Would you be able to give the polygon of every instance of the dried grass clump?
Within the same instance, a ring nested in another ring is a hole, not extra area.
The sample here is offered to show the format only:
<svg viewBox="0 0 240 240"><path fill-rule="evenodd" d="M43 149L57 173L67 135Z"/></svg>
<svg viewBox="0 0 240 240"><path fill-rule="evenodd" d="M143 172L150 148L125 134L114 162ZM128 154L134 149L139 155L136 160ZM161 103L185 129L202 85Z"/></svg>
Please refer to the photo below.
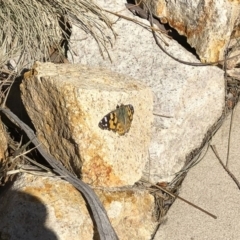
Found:
<svg viewBox="0 0 240 240"><path fill-rule="evenodd" d="M31 66L35 60L42 61L48 59L49 55L50 47L61 48L61 41L63 38L68 39L68 31L71 27L71 23L74 23L86 32L91 34L97 42L101 53L105 49L106 51L106 45L109 41L101 29L108 27L112 31L110 22L102 13L100 8L90 1L86 0L80 0L76 1L72 0L65 1L57 0L18 0L14 1L0 1L1 6L0 11L0 24L2 27L2 31L0 31L0 69L3 73L3 66L10 65L13 69L19 73L24 68ZM15 64L8 64L11 59L14 59Z"/></svg>

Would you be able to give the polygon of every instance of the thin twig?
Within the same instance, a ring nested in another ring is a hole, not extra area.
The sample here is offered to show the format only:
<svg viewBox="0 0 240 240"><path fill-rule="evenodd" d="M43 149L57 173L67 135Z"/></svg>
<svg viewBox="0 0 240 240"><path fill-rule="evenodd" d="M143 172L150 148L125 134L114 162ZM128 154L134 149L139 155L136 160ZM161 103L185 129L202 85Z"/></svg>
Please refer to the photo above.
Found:
<svg viewBox="0 0 240 240"><path fill-rule="evenodd" d="M229 175L233 180L236 184L239 189L240 189L240 184L236 177L232 174L228 168L229 167L226 167L219 156L215 146L214 145L210 145L212 150L222 166Z"/></svg>
<svg viewBox="0 0 240 240"><path fill-rule="evenodd" d="M205 213L215 219L217 219L217 216L214 215L205 210L198 206L194 204L179 196L170 192L164 188L160 187L160 186L153 183L147 181L147 182L163 191L171 196L175 198L177 198L192 206L197 209Z"/></svg>
<svg viewBox="0 0 240 240"><path fill-rule="evenodd" d="M45 172L34 170L28 170L21 167L22 168L20 168L16 170L11 170L6 173L6 175L11 175L19 173L26 173L39 176L50 177L59 177L59 176L53 173L49 172Z"/></svg>
<svg viewBox="0 0 240 240"><path fill-rule="evenodd" d="M217 216L212 214L209 212L205 210L194 204L179 196L176 196L177 198L185 202L199 210L205 213L215 219L217 219Z"/></svg>
<svg viewBox="0 0 240 240"><path fill-rule="evenodd" d="M228 167L229 159L231 140L232 127L233 119L234 109L232 109L230 116L230 121L229 132L228 136L227 151L227 156L226 163L226 167Z"/></svg>
<svg viewBox="0 0 240 240"><path fill-rule="evenodd" d="M24 156L24 159L28 160L28 161L42 169L44 169L46 171L51 173L52 172L51 169L33 160L26 156Z"/></svg>
<svg viewBox="0 0 240 240"><path fill-rule="evenodd" d="M13 161L17 158L21 156L23 156L30 152L38 147L39 146L37 146L33 147L33 148L26 151L18 154L19 155L14 156L14 158L10 160Z"/></svg>
<svg viewBox="0 0 240 240"><path fill-rule="evenodd" d="M235 56L231 57L227 59L221 60L215 62L205 63L194 63L181 60L175 57L166 51L159 42L158 39L158 38L153 28L153 17L152 13L146 4L145 5L148 9L149 15L149 21L152 28L152 33L156 43L161 50L170 57L176 61L180 63L181 63L192 66L209 66L218 64L236 57L240 56L240 54L238 54Z"/></svg>

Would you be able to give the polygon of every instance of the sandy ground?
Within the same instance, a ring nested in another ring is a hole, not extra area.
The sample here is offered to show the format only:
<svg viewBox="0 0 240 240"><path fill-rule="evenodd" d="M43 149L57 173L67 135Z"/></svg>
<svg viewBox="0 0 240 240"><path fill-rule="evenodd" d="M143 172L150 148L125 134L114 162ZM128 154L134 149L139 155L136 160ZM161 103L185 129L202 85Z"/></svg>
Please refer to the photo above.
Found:
<svg viewBox="0 0 240 240"><path fill-rule="evenodd" d="M210 240L236 240L240 239L240 189L221 165L210 147L202 161L190 170L182 185L180 196L217 216L217 220L188 205L180 200L176 200L169 211L167 217L167 221L161 225L154 239L157 240L201 240L205 239ZM231 134L230 151L228 163L228 167L240 183L240 103L233 112L233 122ZM213 138L211 144L215 146L218 153L225 164L227 157L227 142L229 138L230 115L228 117Z"/></svg>

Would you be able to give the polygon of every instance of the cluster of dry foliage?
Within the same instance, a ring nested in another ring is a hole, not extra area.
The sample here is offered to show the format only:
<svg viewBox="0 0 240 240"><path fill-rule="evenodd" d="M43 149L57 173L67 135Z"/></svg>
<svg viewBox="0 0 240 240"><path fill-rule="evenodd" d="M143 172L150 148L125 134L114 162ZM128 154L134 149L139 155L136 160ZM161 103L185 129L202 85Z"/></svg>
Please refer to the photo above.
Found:
<svg viewBox="0 0 240 240"><path fill-rule="evenodd" d="M20 0L16 1L0 1L1 8L0 11L0 23L2 27L0 34L0 76L2 80L9 76L9 80L13 76L19 75L23 69L31 67L34 61L49 61L54 50L58 50L60 57L66 57L67 43L71 33L71 24L73 23L88 33L91 34L98 44L100 53L106 48L106 43L110 41L105 35L102 30L107 26L111 30L111 23L102 12L100 8L91 1L84 0L76 1L72 0L66 1L55 0L51 1L45 0ZM7 84L6 82L0 84Z"/></svg>

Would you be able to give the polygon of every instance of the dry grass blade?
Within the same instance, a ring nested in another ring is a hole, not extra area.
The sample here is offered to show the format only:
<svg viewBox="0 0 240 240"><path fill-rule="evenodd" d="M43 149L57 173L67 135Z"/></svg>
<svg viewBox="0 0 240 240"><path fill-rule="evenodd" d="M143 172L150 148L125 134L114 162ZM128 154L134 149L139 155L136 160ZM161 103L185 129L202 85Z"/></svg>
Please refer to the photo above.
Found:
<svg viewBox="0 0 240 240"><path fill-rule="evenodd" d="M23 165L19 166L19 168L15 170L11 170L6 173L8 175L13 175L19 173L26 173L39 176L50 177L60 177L55 174L51 172L47 172L42 170L42 168L37 167L29 165Z"/></svg>

